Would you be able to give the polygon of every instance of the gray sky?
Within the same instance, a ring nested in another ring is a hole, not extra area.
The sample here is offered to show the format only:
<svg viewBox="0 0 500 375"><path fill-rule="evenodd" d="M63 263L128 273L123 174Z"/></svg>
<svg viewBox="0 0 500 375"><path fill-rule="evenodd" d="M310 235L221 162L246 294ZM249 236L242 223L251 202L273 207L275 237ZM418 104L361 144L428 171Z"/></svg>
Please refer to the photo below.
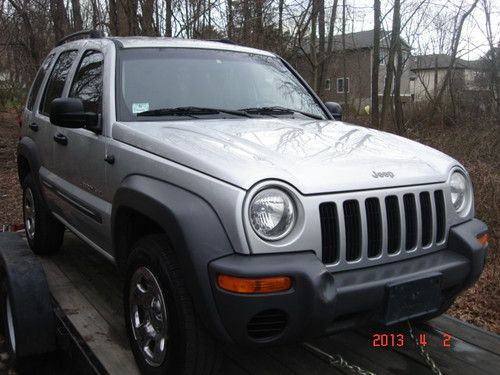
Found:
<svg viewBox="0 0 500 375"><path fill-rule="evenodd" d="M439 52L439 33L432 19L441 17L443 21L443 27L452 27L452 21L451 17L461 5L465 10L473 1L471 0L425 0L426 5L419 8L418 16L413 17L402 36L414 47L413 54ZM480 0L478 5L464 26L459 54L462 59L476 59L481 56L489 49L485 32L485 16L482 4L484 0ZM351 21L349 27L355 31L373 29L373 0L346 0L351 14ZM500 0L489 0L492 5L492 29L496 44L500 43ZM409 9L415 9L423 0L402 0L402 14ZM392 9L393 0L388 1L382 1L382 14L386 13ZM391 30L392 19L389 15L384 21L384 29ZM444 33L449 39L451 32ZM449 41L444 44L449 46Z"/></svg>

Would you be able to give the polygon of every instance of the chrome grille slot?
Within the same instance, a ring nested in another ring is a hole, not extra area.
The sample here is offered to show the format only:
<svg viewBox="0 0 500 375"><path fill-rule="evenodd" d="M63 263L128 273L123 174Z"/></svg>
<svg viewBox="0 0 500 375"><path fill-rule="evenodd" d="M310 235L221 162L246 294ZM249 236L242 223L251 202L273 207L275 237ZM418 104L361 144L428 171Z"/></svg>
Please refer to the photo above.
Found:
<svg viewBox="0 0 500 375"><path fill-rule="evenodd" d="M448 226L443 190L423 187L413 188L401 188L396 191L362 192L345 193L332 197L330 202L319 202L322 246L322 260L324 264L341 269L355 268L387 262L439 249L444 246Z"/></svg>

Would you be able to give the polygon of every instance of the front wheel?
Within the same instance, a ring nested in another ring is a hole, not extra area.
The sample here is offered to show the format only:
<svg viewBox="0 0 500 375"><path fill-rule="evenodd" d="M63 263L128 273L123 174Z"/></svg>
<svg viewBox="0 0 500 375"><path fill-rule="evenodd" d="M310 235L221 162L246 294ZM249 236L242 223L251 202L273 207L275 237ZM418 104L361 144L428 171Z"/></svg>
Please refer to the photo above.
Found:
<svg viewBox="0 0 500 375"><path fill-rule="evenodd" d="M221 352L217 344L208 334L196 315L189 295L186 289L174 251L170 247L165 235L150 235L138 241L131 253L128 264L124 294L124 304L127 332L136 361L143 374L180 374L187 375L216 374L220 363Z"/></svg>
<svg viewBox="0 0 500 375"><path fill-rule="evenodd" d="M53 253L59 250L61 246L65 229L64 226L53 217L45 203L42 196L31 175L29 173L24 179L22 184L23 192L23 214L26 236L31 250L36 254L41 255Z"/></svg>

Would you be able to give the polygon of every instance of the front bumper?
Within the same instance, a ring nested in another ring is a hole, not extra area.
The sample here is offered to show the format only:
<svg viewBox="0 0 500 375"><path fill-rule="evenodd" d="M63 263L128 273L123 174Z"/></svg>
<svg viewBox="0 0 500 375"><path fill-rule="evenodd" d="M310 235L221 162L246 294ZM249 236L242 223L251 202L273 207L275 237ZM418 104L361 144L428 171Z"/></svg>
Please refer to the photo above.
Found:
<svg viewBox="0 0 500 375"><path fill-rule="evenodd" d="M432 315L443 313L458 294L477 280L483 270L487 247L480 244L476 237L488 231L486 225L476 218L450 229L447 249L407 260L356 270L331 273L313 252L289 253L245 256L233 254L209 263L209 272L216 305L223 325L232 340L240 344L278 344L305 339L348 328L377 318L386 306L386 285L438 274L442 277L440 309ZM220 289L215 282L218 273L242 277L259 277L286 275L293 278L293 288L282 293L247 295L228 292Z"/></svg>

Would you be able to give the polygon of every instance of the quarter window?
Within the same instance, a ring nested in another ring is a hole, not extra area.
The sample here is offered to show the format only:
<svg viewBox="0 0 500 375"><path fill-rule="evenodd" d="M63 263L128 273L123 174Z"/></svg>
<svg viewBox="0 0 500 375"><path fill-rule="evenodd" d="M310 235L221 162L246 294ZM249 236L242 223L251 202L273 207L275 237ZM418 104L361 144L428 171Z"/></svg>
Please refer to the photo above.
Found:
<svg viewBox="0 0 500 375"><path fill-rule="evenodd" d="M54 58L54 54L50 54L45 60L38 71L28 97L27 104L27 109L31 111L33 109L37 96L38 92L43 81L45 77L46 73Z"/></svg>
<svg viewBox="0 0 500 375"><path fill-rule="evenodd" d="M47 83L43 97L41 101L40 109L43 114L48 115L50 110L50 103L56 98L61 97L69 71L78 52L73 50L71 51L62 52L57 60L48 82Z"/></svg>
<svg viewBox="0 0 500 375"><path fill-rule="evenodd" d="M103 54L98 51L87 51L83 56L71 87L69 97L79 98L83 102L85 111L100 113L101 111L102 85Z"/></svg>

